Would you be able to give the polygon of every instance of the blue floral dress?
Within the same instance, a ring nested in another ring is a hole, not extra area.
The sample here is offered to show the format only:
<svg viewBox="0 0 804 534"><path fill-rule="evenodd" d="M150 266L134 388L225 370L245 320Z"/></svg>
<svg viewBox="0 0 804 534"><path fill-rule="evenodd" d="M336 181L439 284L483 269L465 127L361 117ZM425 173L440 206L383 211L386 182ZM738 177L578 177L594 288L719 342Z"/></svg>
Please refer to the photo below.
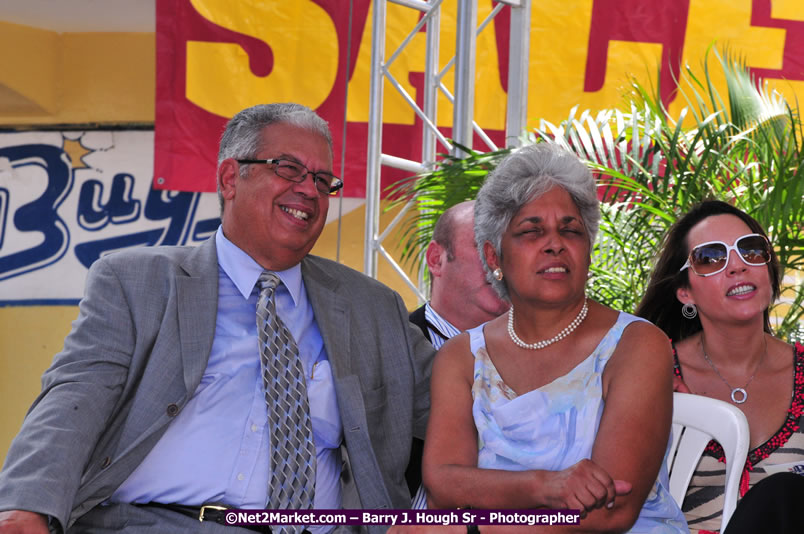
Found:
<svg viewBox="0 0 804 534"><path fill-rule="evenodd" d="M531 469L557 471L570 467L581 460L590 458L604 406L602 395L602 375L606 364L613 353L626 326L640 318L621 312L617 321L590 355L567 374L539 388L518 396L502 379L486 351L483 325L469 330L471 350L475 357L472 393L473 399L473 415L478 434L478 467L482 468L518 471ZM659 475L650 492L636 523L629 533L666 533L689 532L685 519L669 492L666 465L663 461Z"/></svg>

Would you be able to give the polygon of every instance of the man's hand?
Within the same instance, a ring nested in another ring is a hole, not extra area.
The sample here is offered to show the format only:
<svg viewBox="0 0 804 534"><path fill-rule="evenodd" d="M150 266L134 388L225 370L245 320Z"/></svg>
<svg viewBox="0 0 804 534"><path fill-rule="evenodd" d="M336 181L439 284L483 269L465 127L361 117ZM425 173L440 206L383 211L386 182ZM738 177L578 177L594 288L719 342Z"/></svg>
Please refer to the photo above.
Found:
<svg viewBox="0 0 804 534"><path fill-rule="evenodd" d="M48 534L49 532L47 519L44 515L33 512L18 510L11 510L9 511L0 512L0 534Z"/></svg>
<svg viewBox="0 0 804 534"><path fill-rule="evenodd" d="M606 471L589 459L585 459L564 470L552 473L549 488L549 497L546 502L552 509L573 509L580 510L582 518L591 510L605 506L609 508L613 507L616 496L627 495L631 490L631 485L628 481L613 480Z"/></svg>

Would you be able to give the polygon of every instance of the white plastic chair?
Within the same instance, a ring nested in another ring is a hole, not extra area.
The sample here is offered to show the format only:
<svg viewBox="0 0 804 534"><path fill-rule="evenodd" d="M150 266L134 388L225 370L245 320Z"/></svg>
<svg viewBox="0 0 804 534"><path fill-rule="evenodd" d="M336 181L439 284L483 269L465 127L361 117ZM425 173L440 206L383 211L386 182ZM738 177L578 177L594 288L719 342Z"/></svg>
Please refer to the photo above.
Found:
<svg viewBox="0 0 804 534"><path fill-rule="evenodd" d="M724 501L720 533L724 532L725 528L735 509L738 495L741 475L744 467L749 447L749 429L747 420L741 410L726 402L702 396L675 392L673 402L673 433L671 447L667 457L670 493L677 503L681 506L693 474L703 451L710 440L714 439L722 445L726 458L726 475Z"/></svg>

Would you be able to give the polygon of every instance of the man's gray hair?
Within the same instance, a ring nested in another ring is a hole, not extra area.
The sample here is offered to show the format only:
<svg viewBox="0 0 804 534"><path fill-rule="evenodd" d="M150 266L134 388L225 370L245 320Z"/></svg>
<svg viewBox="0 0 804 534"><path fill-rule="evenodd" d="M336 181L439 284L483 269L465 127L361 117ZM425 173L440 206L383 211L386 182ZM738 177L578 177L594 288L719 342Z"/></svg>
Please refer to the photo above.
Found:
<svg viewBox="0 0 804 534"><path fill-rule="evenodd" d="M498 281L492 275L482 246L488 241L494 249L498 258L502 259L501 245L502 237L517 212L526 204L556 186L566 190L578 208L590 242L590 254L597 235L600 218L600 212L595 180L588 168L573 154L557 145L545 142L520 148L504 158L488 176L478 194L474 212L475 217L474 228L476 241L487 279L502 298L509 300L508 290L504 281Z"/></svg>
<svg viewBox="0 0 804 534"><path fill-rule="evenodd" d="M285 123L294 125L320 135L325 138L332 152L332 138L327 122L311 109L303 105L294 103L273 103L257 105L240 111L229 120L222 135L219 147L218 160L218 165L227 158L242 159L252 159L256 158L261 148L262 130L267 126L278 123ZM240 165L240 178L246 177L248 165ZM218 194L221 211L223 211L223 201L222 194L218 185Z"/></svg>

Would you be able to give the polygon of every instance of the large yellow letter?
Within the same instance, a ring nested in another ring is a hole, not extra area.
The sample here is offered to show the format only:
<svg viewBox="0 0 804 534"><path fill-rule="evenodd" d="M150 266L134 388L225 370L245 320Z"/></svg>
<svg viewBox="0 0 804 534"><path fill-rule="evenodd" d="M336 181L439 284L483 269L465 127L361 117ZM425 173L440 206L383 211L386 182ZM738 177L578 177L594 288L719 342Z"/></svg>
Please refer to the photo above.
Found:
<svg viewBox="0 0 804 534"><path fill-rule="evenodd" d="M270 46L273 56L273 68L269 75L262 77L254 75L249 66L249 59L243 48L237 44L188 41L187 46L187 72L186 93L187 99L209 112L229 118L244 108L261 103L293 101L315 109L325 100L331 91L337 74L339 52L337 34L333 21L325 11L311 0L256 2L220 0L191 0L192 5L203 17L224 28L260 39Z"/></svg>
<svg viewBox="0 0 804 534"><path fill-rule="evenodd" d="M683 64L689 64L696 76L702 76L703 72L702 62L710 45L716 42L721 53L727 48L746 60L748 67L776 69L781 68L786 33L785 29L751 26L751 16L753 6L751 0L690 0L690 4L684 45ZM727 90L725 77L714 56L710 56L710 75L719 94L726 101ZM673 116L678 116L682 108L689 105L684 98L676 98L669 109Z"/></svg>

